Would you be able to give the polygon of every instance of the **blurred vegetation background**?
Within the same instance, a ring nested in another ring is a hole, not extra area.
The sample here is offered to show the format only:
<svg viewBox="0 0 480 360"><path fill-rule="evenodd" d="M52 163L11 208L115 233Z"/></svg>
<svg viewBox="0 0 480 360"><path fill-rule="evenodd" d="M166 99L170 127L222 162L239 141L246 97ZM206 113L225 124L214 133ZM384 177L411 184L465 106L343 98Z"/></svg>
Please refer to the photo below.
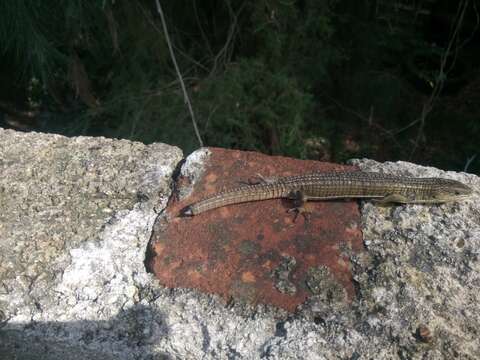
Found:
<svg viewBox="0 0 480 360"><path fill-rule="evenodd" d="M200 146L182 90L183 81L191 103L200 137L205 145L260 151L265 153L339 162L354 157L369 157L380 161L400 159L447 169L480 173L480 62L479 9L473 0L396 0L182 0L168 1L150 0L33 1L21 0L3 1L0 6L0 127L27 131L53 132L70 136L85 135L125 138L148 143L158 141L180 146L187 154ZM181 75L175 70L175 58Z"/></svg>

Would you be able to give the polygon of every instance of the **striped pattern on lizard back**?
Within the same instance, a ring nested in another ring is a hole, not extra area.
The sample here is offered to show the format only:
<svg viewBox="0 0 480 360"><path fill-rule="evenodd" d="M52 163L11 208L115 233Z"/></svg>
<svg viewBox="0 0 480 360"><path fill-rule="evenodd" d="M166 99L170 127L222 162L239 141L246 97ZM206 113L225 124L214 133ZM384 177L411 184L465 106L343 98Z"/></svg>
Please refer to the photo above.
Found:
<svg viewBox="0 0 480 360"><path fill-rule="evenodd" d="M252 185L247 185L223 191L215 194L187 207L184 211L184 215L195 215L205 211L228 205L247 202L279 198L292 198L294 193L301 193L305 200L321 200L341 198L362 198L385 199L392 202L411 203L438 203L457 200L461 199L471 194L472 190L464 184L454 180L439 178L417 178L368 172L354 171L356 172L317 172L309 174L291 176L279 178L275 181Z"/></svg>

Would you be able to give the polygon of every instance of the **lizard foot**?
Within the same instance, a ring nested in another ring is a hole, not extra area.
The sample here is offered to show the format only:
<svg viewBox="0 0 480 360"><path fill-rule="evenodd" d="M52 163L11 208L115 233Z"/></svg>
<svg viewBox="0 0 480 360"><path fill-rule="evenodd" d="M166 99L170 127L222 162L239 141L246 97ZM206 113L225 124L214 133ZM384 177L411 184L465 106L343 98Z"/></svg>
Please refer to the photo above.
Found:
<svg viewBox="0 0 480 360"><path fill-rule="evenodd" d="M295 223L299 215L302 215L304 218L306 223L310 221L311 213L311 212L307 210L302 206L300 207L294 207L287 210L288 213L294 212L295 213L293 221Z"/></svg>

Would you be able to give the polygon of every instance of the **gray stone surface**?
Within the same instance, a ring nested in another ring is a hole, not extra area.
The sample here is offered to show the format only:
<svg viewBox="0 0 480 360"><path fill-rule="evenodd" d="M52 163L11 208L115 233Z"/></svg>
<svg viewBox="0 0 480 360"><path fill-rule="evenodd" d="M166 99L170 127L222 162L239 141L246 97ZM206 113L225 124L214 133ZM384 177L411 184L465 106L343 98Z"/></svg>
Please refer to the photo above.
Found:
<svg viewBox="0 0 480 360"><path fill-rule="evenodd" d="M479 200L480 180L476 176L442 171L401 162L380 164L370 160L353 161L363 169L419 176L442 176L460 180L477 190L471 199L461 203L436 206L407 205L394 207L382 207L366 202L361 205L366 252L351 259L359 298L352 304L344 304L342 297L318 295L293 315L263 306L253 308L244 304L225 304L218 298L188 290L163 288L145 271L144 258L155 218L163 209L170 194L171 175L183 155L177 148L162 144L144 145L134 142L81 137L69 139L61 136L30 133L26 134L0 130L0 326L0 359L385 359L476 359L480 353L480 211ZM185 163L196 165L208 158L208 151L201 151Z"/></svg>
<svg viewBox="0 0 480 360"><path fill-rule="evenodd" d="M79 358L86 358L83 352L105 351L111 353L123 350L141 328L137 323L143 316L141 301L144 286L152 281L143 266L146 247L156 213L164 207L170 193L171 174L183 155L178 148L162 144L145 145L128 141L81 137L69 139L61 136L0 130L0 265L0 358L36 358L39 349L48 349L47 354L61 358L64 350Z"/></svg>

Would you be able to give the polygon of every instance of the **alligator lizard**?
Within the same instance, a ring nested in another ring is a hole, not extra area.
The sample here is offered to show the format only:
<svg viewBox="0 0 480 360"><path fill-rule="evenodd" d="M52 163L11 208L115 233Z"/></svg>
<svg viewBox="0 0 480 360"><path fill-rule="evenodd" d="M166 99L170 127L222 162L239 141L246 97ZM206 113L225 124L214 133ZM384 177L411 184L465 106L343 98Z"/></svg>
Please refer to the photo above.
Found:
<svg viewBox="0 0 480 360"><path fill-rule="evenodd" d="M384 203L441 203L455 201L466 198L472 193L472 189L458 181L440 178L417 178L358 171L352 172L319 172L303 175L283 177L272 181L265 181L259 184L247 185L223 191L199 201L183 209L183 215L196 215L203 212L228 205L269 199L284 198L295 200L297 206L293 209L300 209L305 201L345 198L367 198Z"/></svg>

